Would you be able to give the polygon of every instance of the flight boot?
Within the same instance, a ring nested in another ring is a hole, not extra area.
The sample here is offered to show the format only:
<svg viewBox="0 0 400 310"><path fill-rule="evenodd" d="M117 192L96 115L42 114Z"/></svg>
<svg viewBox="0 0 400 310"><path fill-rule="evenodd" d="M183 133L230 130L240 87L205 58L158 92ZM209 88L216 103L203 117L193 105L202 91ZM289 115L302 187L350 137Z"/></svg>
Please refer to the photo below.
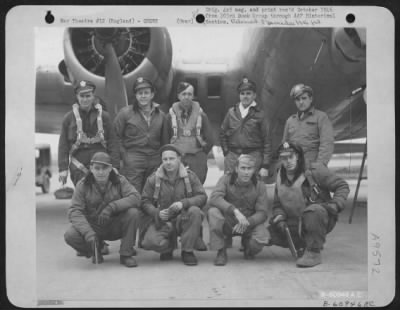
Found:
<svg viewBox="0 0 400 310"><path fill-rule="evenodd" d="M102 243L101 241L102 246L101 244L101 254L104 255L108 255L110 253L109 248L107 243L103 241ZM85 257L89 256L85 253L77 251L76 254L78 257L87 256ZM137 250L133 249L135 254L133 255L136 255L136 251Z"/></svg>
<svg viewBox="0 0 400 310"><path fill-rule="evenodd" d="M198 265L197 264L198 262L196 257L193 252L189 252L183 251L181 253L181 257L184 264L190 266Z"/></svg>
<svg viewBox="0 0 400 310"><path fill-rule="evenodd" d="M125 266L130 268L133 267L137 267L138 264L137 263L135 259L131 256L122 256L121 254L120 259L120 264L125 265Z"/></svg>
<svg viewBox="0 0 400 310"><path fill-rule="evenodd" d="M219 266L223 266L227 264L227 260L228 260L226 248L221 248L223 249L218 250L217 255L214 261L214 265Z"/></svg>
<svg viewBox="0 0 400 310"><path fill-rule="evenodd" d="M296 264L297 267L305 268L309 267L313 267L317 265L322 263L321 254L319 250L312 250L306 249L304 253L301 257L297 259Z"/></svg>

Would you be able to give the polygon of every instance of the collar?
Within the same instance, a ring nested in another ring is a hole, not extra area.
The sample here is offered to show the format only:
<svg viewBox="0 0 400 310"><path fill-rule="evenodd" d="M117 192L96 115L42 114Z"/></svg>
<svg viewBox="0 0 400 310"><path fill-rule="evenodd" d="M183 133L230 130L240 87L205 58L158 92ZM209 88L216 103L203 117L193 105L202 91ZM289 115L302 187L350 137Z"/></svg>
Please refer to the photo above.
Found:
<svg viewBox="0 0 400 310"><path fill-rule="evenodd" d="M250 109L248 108L252 107L256 110L259 110L259 107L256 101L254 101L245 109ZM238 103L233 107L236 109L244 109L240 101L239 103Z"/></svg>
<svg viewBox="0 0 400 310"><path fill-rule="evenodd" d="M257 105L258 104L254 101L246 108L244 108L242 102L239 102L239 108L243 109L245 110L250 108L251 107L256 107Z"/></svg>
<svg viewBox="0 0 400 310"><path fill-rule="evenodd" d="M311 106L308 110L304 112L304 115L313 115L315 112L315 107L313 106ZM299 120L302 112L298 111L296 115L297 115L297 118L299 118Z"/></svg>
<svg viewBox="0 0 400 310"><path fill-rule="evenodd" d="M187 170L182 163L181 163L178 169L179 169L177 176L179 178L184 178L188 176ZM161 166L157 169L156 173L156 177L157 176L162 179L168 179L168 177L165 172L161 164Z"/></svg>
<svg viewBox="0 0 400 310"><path fill-rule="evenodd" d="M239 181L238 176L236 172L231 172L229 175L229 182L231 185L235 185L241 187L252 185L256 186L258 181L257 180L256 174L254 174L248 183L243 183Z"/></svg>
<svg viewBox="0 0 400 310"><path fill-rule="evenodd" d="M154 102L151 103L150 115L151 115L157 110L158 112L159 108L160 105ZM143 111L140 107L139 110L139 111L143 113Z"/></svg>
<svg viewBox="0 0 400 310"><path fill-rule="evenodd" d="M182 113L186 113L184 114L190 115L193 109L193 103L187 108L189 109L184 109L181 104L179 101L178 108L181 112Z"/></svg>

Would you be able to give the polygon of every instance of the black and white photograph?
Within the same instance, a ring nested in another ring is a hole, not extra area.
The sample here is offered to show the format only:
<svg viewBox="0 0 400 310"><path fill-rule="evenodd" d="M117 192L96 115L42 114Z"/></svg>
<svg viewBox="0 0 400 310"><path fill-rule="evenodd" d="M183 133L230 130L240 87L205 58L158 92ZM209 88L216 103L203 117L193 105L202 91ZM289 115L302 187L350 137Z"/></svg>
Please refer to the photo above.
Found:
<svg viewBox="0 0 400 310"><path fill-rule="evenodd" d="M371 71L371 67L393 68L393 52L388 49L378 59L374 58L378 47L392 44L394 27L391 23L372 26L366 17L373 13L384 17L387 11L353 10L356 22L340 7L323 10L317 7L287 10L288 17L277 7L178 7L174 13L160 6L159 19L166 14L171 20L154 25L145 7L138 7L133 15L121 7L110 12L100 7L91 13L75 15L73 7L53 11L36 10L31 18L42 15L42 22L33 21L30 29L31 39L21 46L29 55L28 87L16 80L21 63L10 66L11 59L18 62L21 43L9 43L7 66L6 156L7 242L15 234L24 234L12 245L7 244L7 272L17 277L8 277L10 302L18 306L129 307L325 306L373 306L389 304L394 295L394 164L377 173L382 162L394 160L394 74L389 71ZM22 6L12 13L8 24L16 25L15 17L27 16L27 11ZM26 265L17 248L25 245L31 250ZM17 279L25 276L29 279L17 293ZM295 19L298 12L310 17L309 24ZM385 292L377 298L377 283L385 283ZM22 112L25 108L26 122L11 120ZM16 37L23 31L10 27L5 30ZM267 22L272 15L285 22ZM13 101L22 93L25 104ZM13 141L23 135L23 143ZM375 89L386 85L388 91ZM49 23L51 13L56 22Z"/></svg>

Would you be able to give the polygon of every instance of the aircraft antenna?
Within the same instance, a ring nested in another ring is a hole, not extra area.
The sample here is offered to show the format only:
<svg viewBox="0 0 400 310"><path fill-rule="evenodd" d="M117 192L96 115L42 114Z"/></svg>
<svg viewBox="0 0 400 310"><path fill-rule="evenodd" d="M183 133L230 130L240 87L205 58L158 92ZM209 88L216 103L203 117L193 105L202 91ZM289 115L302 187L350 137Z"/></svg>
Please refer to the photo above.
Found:
<svg viewBox="0 0 400 310"><path fill-rule="evenodd" d="M321 44L314 60L313 64L310 68L310 72L311 70L312 72L313 68L317 62L318 60L323 47L326 41L324 38L321 42Z"/></svg>

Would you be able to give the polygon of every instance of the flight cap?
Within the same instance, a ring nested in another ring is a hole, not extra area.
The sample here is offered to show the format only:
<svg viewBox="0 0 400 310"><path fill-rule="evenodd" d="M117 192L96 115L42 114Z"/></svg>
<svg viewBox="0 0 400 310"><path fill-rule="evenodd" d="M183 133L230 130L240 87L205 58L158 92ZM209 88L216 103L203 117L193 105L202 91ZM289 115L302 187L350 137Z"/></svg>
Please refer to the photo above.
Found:
<svg viewBox="0 0 400 310"><path fill-rule="evenodd" d="M182 151L176 146L172 144L167 144L163 146L160 149L160 154L161 156L164 151L174 151L178 156L182 156Z"/></svg>
<svg viewBox="0 0 400 310"><path fill-rule="evenodd" d="M94 154L90 162L91 164L96 163L103 164L108 166L112 166L111 159L111 158L107 153L103 152L98 152Z"/></svg>
<svg viewBox="0 0 400 310"><path fill-rule="evenodd" d="M290 157L293 153L300 154L302 153L301 147L293 143L288 142L284 142L279 146L277 151L280 158L285 157Z"/></svg>
<svg viewBox="0 0 400 310"><path fill-rule="evenodd" d="M81 80L75 87L74 89L76 94L80 93L93 92L96 88L95 84L93 82L85 80Z"/></svg>
<svg viewBox="0 0 400 310"><path fill-rule="evenodd" d="M256 92L256 86L255 82L254 82L249 79L245 77L244 77L238 85L237 89L238 91L239 92L247 90L253 90L251 91Z"/></svg>
<svg viewBox="0 0 400 310"><path fill-rule="evenodd" d="M191 86L192 86L193 90L194 89L193 85L189 84L191 83L184 82L180 82L178 85L177 90L177 94L179 94Z"/></svg>
<svg viewBox="0 0 400 310"><path fill-rule="evenodd" d="M140 77L136 79L133 85L133 91L136 93L138 90L146 88L150 88L152 92L153 90L154 92L154 87L151 81L145 78L141 77Z"/></svg>

